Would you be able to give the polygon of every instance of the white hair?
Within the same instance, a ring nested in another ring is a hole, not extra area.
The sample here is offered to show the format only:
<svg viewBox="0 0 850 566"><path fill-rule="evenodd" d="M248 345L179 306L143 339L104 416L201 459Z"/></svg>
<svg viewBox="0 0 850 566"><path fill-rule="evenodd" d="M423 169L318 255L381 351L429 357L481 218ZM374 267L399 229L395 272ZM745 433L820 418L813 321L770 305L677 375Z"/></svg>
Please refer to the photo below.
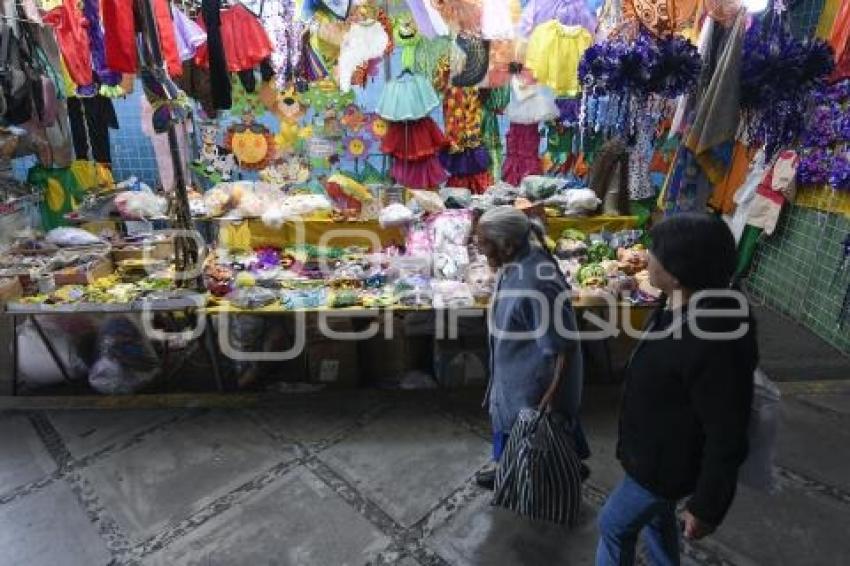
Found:
<svg viewBox="0 0 850 566"><path fill-rule="evenodd" d="M526 214L511 206L499 206L488 210L480 217L478 224L478 230L486 239L503 251L508 247L515 250L527 242L530 234L531 224Z"/></svg>

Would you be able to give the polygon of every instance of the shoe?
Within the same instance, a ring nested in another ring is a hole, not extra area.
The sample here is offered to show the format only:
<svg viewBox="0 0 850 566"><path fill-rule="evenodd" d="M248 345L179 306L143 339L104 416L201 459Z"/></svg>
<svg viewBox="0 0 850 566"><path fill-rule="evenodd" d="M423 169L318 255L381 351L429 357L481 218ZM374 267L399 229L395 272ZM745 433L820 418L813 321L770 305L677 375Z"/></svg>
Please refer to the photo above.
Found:
<svg viewBox="0 0 850 566"><path fill-rule="evenodd" d="M495 469L477 472L475 476L475 481L478 486L484 489L488 490L493 491L495 486L495 476L496 474Z"/></svg>

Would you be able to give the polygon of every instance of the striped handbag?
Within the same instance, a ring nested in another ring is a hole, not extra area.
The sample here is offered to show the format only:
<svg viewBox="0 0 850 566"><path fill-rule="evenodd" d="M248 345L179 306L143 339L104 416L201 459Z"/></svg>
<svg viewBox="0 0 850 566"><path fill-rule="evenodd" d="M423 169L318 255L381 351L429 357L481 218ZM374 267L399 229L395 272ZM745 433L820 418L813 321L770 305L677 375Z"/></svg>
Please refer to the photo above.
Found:
<svg viewBox="0 0 850 566"><path fill-rule="evenodd" d="M537 410L528 408L521 411L513 427L497 469L495 481L495 493L492 504L508 509L530 518L574 526L577 521L581 504L581 487L580 460L575 451L574 442L565 422L557 415L545 410Z"/></svg>

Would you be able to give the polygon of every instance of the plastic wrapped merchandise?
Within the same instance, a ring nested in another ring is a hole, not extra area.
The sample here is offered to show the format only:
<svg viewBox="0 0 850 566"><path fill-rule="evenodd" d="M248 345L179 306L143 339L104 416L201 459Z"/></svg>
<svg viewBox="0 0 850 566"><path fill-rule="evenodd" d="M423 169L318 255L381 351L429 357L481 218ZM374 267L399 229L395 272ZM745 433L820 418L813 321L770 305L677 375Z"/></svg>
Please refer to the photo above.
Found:
<svg viewBox="0 0 850 566"><path fill-rule="evenodd" d="M405 225L411 222L414 218L414 214L409 208L402 204L398 203L393 203L382 209L379 215L379 223L383 228Z"/></svg>
<svg viewBox="0 0 850 566"><path fill-rule="evenodd" d="M124 191L117 194L114 198L114 203L122 218L126 220L142 220L166 216L168 204L166 199L153 193L150 189L146 190L132 191Z"/></svg>
<svg viewBox="0 0 850 566"><path fill-rule="evenodd" d="M543 176L529 175L524 178L521 183L521 188L524 195L533 201L538 201L547 199L551 197L558 191L564 188L567 184L566 180L562 179Z"/></svg>
<svg viewBox="0 0 850 566"><path fill-rule="evenodd" d="M135 322L129 316L111 316L103 325L99 333L97 349L97 358L89 372L89 385L101 394L116 395L135 393L154 380L159 370L159 360L151 344L143 334Z"/></svg>
<svg viewBox="0 0 850 566"><path fill-rule="evenodd" d="M69 227L61 227L50 230L45 237L48 242L61 247L74 247L95 245L104 243L102 240L90 232L82 229Z"/></svg>
<svg viewBox="0 0 850 566"><path fill-rule="evenodd" d="M431 214L438 213L444 211L446 207L440 195L432 191L418 190L412 190L411 193L416 204L421 208L423 212Z"/></svg>
<svg viewBox="0 0 850 566"><path fill-rule="evenodd" d="M474 306L475 302L471 290L467 284L459 281L440 280L433 280L431 284L433 293L433 306L438 309L455 308L466 308Z"/></svg>
<svg viewBox="0 0 850 566"><path fill-rule="evenodd" d="M270 289L262 287L251 287L247 288L239 288L226 296L232 305L240 309L258 309L269 305L278 300L278 295Z"/></svg>
<svg viewBox="0 0 850 566"><path fill-rule="evenodd" d="M566 214L581 214L590 213L596 211L601 203L595 192L589 189L572 189L567 192L568 200L566 203Z"/></svg>
<svg viewBox="0 0 850 566"><path fill-rule="evenodd" d="M472 216L470 210L447 210L429 219L430 230L433 247L434 276L441 279L459 280L464 277L469 263L468 245L472 227Z"/></svg>
<svg viewBox="0 0 850 566"><path fill-rule="evenodd" d="M489 265L485 262L475 262L468 267L466 279L473 297L477 303L487 303L492 295L494 290L495 281L493 272Z"/></svg>

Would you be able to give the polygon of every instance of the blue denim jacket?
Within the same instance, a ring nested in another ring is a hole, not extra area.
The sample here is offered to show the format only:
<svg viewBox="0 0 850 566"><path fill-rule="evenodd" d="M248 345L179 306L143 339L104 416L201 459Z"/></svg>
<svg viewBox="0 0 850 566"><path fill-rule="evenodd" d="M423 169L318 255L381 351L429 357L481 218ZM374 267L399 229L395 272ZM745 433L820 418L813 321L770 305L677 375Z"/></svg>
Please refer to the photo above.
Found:
<svg viewBox="0 0 850 566"><path fill-rule="evenodd" d="M580 344L577 338L565 336L564 330L575 331L577 327L574 311L566 295L569 290L566 282L544 250L530 244L519 256L515 262L502 268L490 310L489 324L490 336L490 360L491 380L488 392L489 408L493 429L502 432L510 431L521 409L529 407L536 408L553 379L555 360L560 353L566 353L568 358L561 384L552 404L554 410L570 418L577 417L583 385L583 368ZM528 334L521 337L504 335L505 332ZM558 304L558 296L564 296Z"/></svg>

